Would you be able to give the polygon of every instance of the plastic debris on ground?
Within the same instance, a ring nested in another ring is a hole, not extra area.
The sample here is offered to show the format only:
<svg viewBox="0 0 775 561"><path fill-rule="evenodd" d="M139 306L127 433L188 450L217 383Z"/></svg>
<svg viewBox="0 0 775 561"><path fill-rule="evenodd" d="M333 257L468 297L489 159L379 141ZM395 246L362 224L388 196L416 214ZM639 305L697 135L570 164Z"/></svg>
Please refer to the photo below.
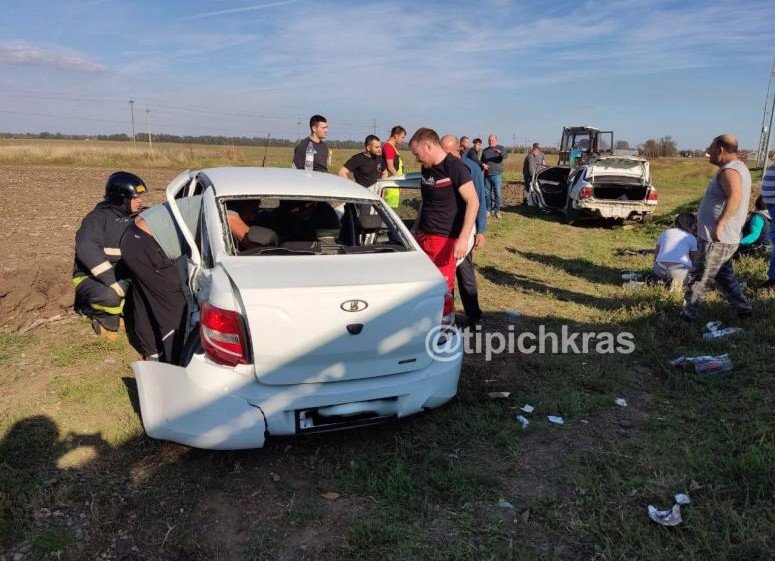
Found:
<svg viewBox="0 0 775 561"><path fill-rule="evenodd" d="M661 511L652 505L648 505L648 515L651 520L663 526L676 526L682 522L681 509L680 504L676 504L669 510L665 510Z"/></svg>
<svg viewBox="0 0 775 561"><path fill-rule="evenodd" d="M341 495L335 492L326 492L321 495L321 497L325 499L330 501L338 499Z"/></svg>
<svg viewBox="0 0 775 561"><path fill-rule="evenodd" d="M549 422L556 424L562 425L564 424L564 420L563 418L559 416L549 415L547 418Z"/></svg>
<svg viewBox="0 0 775 561"><path fill-rule="evenodd" d="M626 407L628 406L627 402L625 398L616 398L615 400L615 404L622 407Z"/></svg>
<svg viewBox="0 0 775 561"><path fill-rule="evenodd" d="M733 371L733 367L729 354L725 353L717 356L701 356L693 357L681 356L670 361L670 365L675 369L682 370L693 369L695 373L702 374L716 374Z"/></svg>
<svg viewBox="0 0 775 561"><path fill-rule="evenodd" d="M505 399L509 397L510 396L510 392L504 391L500 391L498 392L489 392L488 395L490 399Z"/></svg>
<svg viewBox="0 0 775 561"><path fill-rule="evenodd" d="M744 329L737 327L724 327L722 322L718 321L707 322L703 335L703 339L708 340L726 337L744 332Z"/></svg>
<svg viewBox="0 0 775 561"><path fill-rule="evenodd" d="M520 409L524 412L528 413L532 413L534 411L534 407L528 404L524 404Z"/></svg>
<svg viewBox="0 0 775 561"><path fill-rule="evenodd" d="M640 288L646 286L646 284L644 281L630 280L622 284L622 287L628 289L633 289Z"/></svg>
<svg viewBox="0 0 775 561"><path fill-rule="evenodd" d="M689 498L688 494L682 493L680 493L675 495L675 500L678 505L687 505L691 503L690 496Z"/></svg>
<svg viewBox="0 0 775 561"><path fill-rule="evenodd" d="M514 318L521 318L522 314L519 312L513 310L509 310L504 313L509 317Z"/></svg>
<svg viewBox="0 0 775 561"><path fill-rule="evenodd" d="M499 508L509 509L513 509L514 507L512 504L507 501L503 499L499 499L498 504Z"/></svg>
<svg viewBox="0 0 775 561"><path fill-rule="evenodd" d="M643 273L627 272L627 273L623 273L621 276L622 280L629 281L638 281L642 280L643 276Z"/></svg>
<svg viewBox="0 0 775 561"><path fill-rule="evenodd" d="M515 418L522 424L522 429L526 428L529 424L529 420L525 417L523 415L519 415Z"/></svg>

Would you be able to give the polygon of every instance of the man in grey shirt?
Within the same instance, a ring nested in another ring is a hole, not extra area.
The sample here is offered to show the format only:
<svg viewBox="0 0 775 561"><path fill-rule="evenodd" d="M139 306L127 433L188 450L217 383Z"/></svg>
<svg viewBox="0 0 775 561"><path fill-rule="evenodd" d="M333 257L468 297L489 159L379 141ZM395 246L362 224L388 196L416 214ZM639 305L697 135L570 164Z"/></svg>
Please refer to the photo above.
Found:
<svg viewBox="0 0 775 561"><path fill-rule="evenodd" d="M525 197L530 186L530 183L540 167L544 166L544 154L541 152L539 143L533 143L531 152L526 156L523 167L524 187Z"/></svg>
<svg viewBox="0 0 775 561"><path fill-rule="evenodd" d="M498 143L496 135L493 134L488 137L488 147L482 150L481 161L485 174L485 180L489 191L490 211L490 215L496 218L501 218L500 210L502 198L502 187L504 167L502 161L508 157L506 149Z"/></svg>
<svg viewBox="0 0 775 561"><path fill-rule="evenodd" d="M742 228L746 220L751 192L751 177L748 169L737 156L738 144L736 138L728 133L714 138L708 150L710 162L720 169L709 183L698 212L699 257L695 269L687 286L682 315L688 319L695 319L710 281L714 280L732 306L740 317L750 317L752 308L734 274L731 260L740 242Z"/></svg>

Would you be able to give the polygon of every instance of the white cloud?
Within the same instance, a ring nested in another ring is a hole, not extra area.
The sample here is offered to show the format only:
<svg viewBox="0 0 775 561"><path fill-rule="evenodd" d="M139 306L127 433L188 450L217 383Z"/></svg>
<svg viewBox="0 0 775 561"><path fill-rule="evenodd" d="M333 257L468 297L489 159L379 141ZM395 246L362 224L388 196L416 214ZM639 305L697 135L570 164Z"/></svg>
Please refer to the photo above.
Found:
<svg viewBox="0 0 775 561"><path fill-rule="evenodd" d="M0 45L0 63L34 66L43 66L62 70L91 73L99 73L109 71L106 66L69 51L61 50L46 49L30 45Z"/></svg>

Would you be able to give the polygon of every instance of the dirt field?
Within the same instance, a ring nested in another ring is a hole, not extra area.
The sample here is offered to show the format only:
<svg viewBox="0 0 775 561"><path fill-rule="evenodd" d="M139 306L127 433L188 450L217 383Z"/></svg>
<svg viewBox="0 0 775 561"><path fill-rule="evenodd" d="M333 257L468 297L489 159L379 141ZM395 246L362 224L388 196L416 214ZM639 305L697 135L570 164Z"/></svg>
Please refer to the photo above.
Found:
<svg viewBox="0 0 775 561"><path fill-rule="evenodd" d="M0 198L0 230L3 234L3 242L0 248L0 332L16 331L32 324L35 320L50 318L67 313L73 302L73 290L70 282L75 234L83 217L102 198L106 177L116 169L55 166L0 165L0 182L4 196ZM158 202L163 196L163 189L179 171L152 169L135 170L149 185L151 202Z"/></svg>

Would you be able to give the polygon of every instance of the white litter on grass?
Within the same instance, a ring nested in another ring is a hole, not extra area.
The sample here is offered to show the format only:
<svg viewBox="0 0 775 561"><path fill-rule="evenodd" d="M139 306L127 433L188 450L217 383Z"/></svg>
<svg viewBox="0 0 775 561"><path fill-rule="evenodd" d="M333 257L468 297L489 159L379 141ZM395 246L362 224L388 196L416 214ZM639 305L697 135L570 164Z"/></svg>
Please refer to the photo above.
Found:
<svg viewBox="0 0 775 561"><path fill-rule="evenodd" d="M625 398L616 398L615 401L616 404L622 407L626 407L628 406L627 402Z"/></svg>
<svg viewBox="0 0 775 561"><path fill-rule="evenodd" d="M499 508L509 509L513 509L514 507L512 504L507 501L503 499L499 499L498 504Z"/></svg>
<svg viewBox="0 0 775 561"><path fill-rule="evenodd" d="M522 424L522 429L526 428L529 424L529 420L525 417L523 415L519 415L515 418Z"/></svg>
<svg viewBox="0 0 775 561"><path fill-rule="evenodd" d="M547 418L549 422L556 424L563 425L564 425L564 420L562 417L550 415Z"/></svg>
<svg viewBox="0 0 775 561"><path fill-rule="evenodd" d="M675 495L675 500L678 505L687 505L691 503L690 496L689 498L688 494L682 493L680 493Z"/></svg>
<svg viewBox="0 0 775 561"><path fill-rule="evenodd" d="M504 391L500 391L502 392L489 392L488 395L490 399L504 399L509 397L510 396L510 392Z"/></svg>
<svg viewBox="0 0 775 561"><path fill-rule="evenodd" d="M520 408L523 412L530 413L531 413L534 411L534 407L528 404L526 404Z"/></svg>
<svg viewBox="0 0 775 561"><path fill-rule="evenodd" d="M682 522L681 509L680 504L676 504L669 510L660 511L652 505L648 505L648 515L651 520L663 526L676 526Z"/></svg>

